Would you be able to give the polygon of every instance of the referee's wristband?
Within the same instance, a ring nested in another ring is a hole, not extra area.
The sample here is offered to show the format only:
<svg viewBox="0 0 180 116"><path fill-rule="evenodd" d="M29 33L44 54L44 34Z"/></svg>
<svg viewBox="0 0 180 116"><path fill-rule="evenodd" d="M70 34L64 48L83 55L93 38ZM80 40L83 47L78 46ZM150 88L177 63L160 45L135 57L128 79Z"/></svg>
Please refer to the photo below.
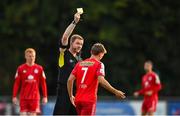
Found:
<svg viewBox="0 0 180 116"><path fill-rule="evenodd" d="M72 24L76 25L77 24L73 19Z"/></svg>

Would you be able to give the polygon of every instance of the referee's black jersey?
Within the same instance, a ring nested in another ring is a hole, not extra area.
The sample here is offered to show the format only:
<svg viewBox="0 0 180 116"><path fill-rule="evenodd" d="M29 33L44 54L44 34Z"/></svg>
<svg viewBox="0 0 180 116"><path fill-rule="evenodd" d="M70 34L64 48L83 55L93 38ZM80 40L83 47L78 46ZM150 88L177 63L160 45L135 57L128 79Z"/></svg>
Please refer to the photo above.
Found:
<svg viewBox="0 0 180 116"><path fill-rule="evenodd" d="M58 65L59 69L58 80L58 84L63 85L67 86L65 85L67 85L67 81L70 75L70 74L77 62L81 60L81 58L79 54L75 57L72 55L68 49L67 48L64 52L60 52L59 59L58 63L59 63Z"/></svg>

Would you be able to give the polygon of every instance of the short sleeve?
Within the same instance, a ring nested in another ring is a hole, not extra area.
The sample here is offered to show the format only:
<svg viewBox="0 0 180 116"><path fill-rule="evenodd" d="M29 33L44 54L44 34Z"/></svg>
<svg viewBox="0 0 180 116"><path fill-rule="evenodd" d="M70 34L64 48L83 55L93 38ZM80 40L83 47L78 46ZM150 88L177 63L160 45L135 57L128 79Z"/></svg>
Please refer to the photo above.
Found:
<svg viewBox="0 0 180 116"><path fill-rule="evenodd" d="M158 75L156 73L155 76L155 82L156 84L160 84L160 80Z"/></svg>
<svg viewBox="0 0 180 116"><path fill-rule="evenodd" d="M15 76L15 79L18 78L19 74L17 69Z"/></svg>
<svg viewBox="0 0 180 116"><path fill-rule="evenodd" d="M99 65L96 73L97 77L100 76L105 76L105 67L103 63L99 63L101 64Z"/></svg>
<svg viewBox="0 0 180 116"><path fill-rule="evenodd" d="M40 66L40 71L41 69L40 73L41 77L41 82L40 80L42 91L43 97L47 97L47 91L46 78L44 71L42 66Z"/></svg>
<svg viewBox="0 0 180 116"><path fill-rule="evenodd" d="M42 66L39 66L39 74L42 78L46 79L46 76L44 70Z"/></svg>
<svg viewBox="0 0 180 116"><path fill-rule="evenodd" d="M44 71L42 67L41 70L41 74L44 79L46 79L46 76Z"/></svg>
<svg viewBox="0 0 180 116"><path fill-rule="evenodd" d="M19 78L20 76L20 67L18 67L17 71L16 69L15 79Z"/></svg>
<svg viewBox="0 0 180 116"><path fill-rule="evenodd" d="M77 69L79 68L77 68L79 63L77 63L73 69L71 73L72 74L76 77L77 73Z"/></svg>

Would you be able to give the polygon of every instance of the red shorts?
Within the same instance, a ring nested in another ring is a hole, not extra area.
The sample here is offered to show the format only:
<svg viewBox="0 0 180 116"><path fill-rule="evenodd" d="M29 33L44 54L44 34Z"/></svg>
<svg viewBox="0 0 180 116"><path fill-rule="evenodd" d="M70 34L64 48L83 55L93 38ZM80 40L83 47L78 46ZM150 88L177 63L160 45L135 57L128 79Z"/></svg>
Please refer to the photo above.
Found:
<svg viewBox="0 0 180 116"><path fill-rule="evenodd" d="M155 100L144 100L142 106L142 112L155 112L156 110L157 102L159 101Z"/></svg>
<svg viewBox="0 0 180 116"><path fill-rule="evenodd" d="M20 112L27 112L36 113L40 113L40 105L39 100L20 100Z"/></svg>
<svg viewBox="0 0 180 116"><path fill-rule="evenodd" d="M76 110L78 115L95 115L96 109L96 103L90 102L78 102L74 103L76 104Z"/></svg>

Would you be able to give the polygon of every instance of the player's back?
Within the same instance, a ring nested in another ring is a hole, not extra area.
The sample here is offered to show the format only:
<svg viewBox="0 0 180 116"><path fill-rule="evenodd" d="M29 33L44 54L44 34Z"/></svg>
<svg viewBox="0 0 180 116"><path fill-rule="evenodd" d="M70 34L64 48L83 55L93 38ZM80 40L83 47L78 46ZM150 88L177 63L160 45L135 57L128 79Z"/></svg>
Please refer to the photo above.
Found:
<svg viewBox="0 0 180 116"><path fill-rule="evenodd" d="M75 74L76 80L76 88L77 88L75 100L77 102L81 101L86 102L96 102L97 97L98 81L98 76L102 75L103 77L104 75L104 66L102 62L95 60L97 59L90 58L78 63L74 69L73 72L74 76Z"/></svg>

